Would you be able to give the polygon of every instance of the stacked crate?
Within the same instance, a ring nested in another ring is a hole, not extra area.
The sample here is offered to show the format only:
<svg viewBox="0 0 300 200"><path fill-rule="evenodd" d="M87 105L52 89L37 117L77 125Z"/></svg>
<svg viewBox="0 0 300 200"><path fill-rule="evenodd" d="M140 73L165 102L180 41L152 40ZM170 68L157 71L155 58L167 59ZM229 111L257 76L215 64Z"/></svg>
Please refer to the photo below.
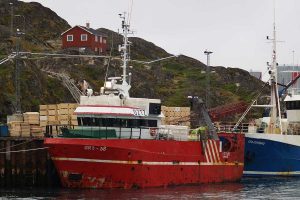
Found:
<svg viewBox="0 0 300 200"><path fill-rule="evenodd" d="M60 103L62 104L46 105L40 105L40 126L44 128L43 129L45 132L47 124L48 125L78 125L77 118L77 117L74 113L75 109L78 107L78 103Z"/></svg>
<svg viewBox="0 0 300 200"><path fill-rule="evenodd" d="M190 107L170 107L162 106L162 112L166 118L162 119L162 124L165 125L177 125L190 126Z"/></svg>
<svg viewBox="0 0 300 200"><path fill-rule="evenodd" d="M55 104L50 104L52 105L47 105L48 109L48 124L56 125L59 124L58 117L58 112L57 105Z"/></svg>
<svg viewBox="0 0 300 200"><path fill-rule="evenodd" d="M60 103L62 104L57 104L57 108L58 118L57 116L59 123L59 124L64 125L68 125L69 123L69 104L67 103Z"/></svg>
<svg viewBox="0 0 300 200"><path fill-rule="evenodd" d="M15 137L30 137L30 125L28 123L13 121L8 124L9 128L10 136Z"/></svg>
<svg viewBox="0 0 300 200"><path fill-rule="evenodd" d="M70 125L76 126L78 125L77 116L74 112L75 110L78 106L78 104L74 103L76 104L69 104L69 113Z"/></svg>
<svg viewBox="0 0 300 200"><path fill-rule="evenodd" d="M29 124L32 125L39 125L40 123L40 116L39 112L25 112L27 113L23 113L24 122Z"/></svg>
<svg viewBox="0 0 300 200"><path fill-rule="evenodd" d="M39 112L27 112L23 114L25 124L29 124L30 128L30 136L35 137L41 137L43 136L42 129L40 125L40 116Z"/></svg>
<svg viewBox="0 0 300 200"><path fill-rule="evenodd" d="M21 123L23 123L23 115L21 114L15 114L13 115L7 116L7 123L10 135L10 136L15 137L20 137L22 132L21 127Z"/></svg>
<svg viewBox="0 0 300 200"><path fill-rule="evenodd" d="M47 131L46 130L46 126L48 125L48 105L41 105L39 106L40 110L39 112L40 114L40 127L41 127L43 132Z"/></svg>

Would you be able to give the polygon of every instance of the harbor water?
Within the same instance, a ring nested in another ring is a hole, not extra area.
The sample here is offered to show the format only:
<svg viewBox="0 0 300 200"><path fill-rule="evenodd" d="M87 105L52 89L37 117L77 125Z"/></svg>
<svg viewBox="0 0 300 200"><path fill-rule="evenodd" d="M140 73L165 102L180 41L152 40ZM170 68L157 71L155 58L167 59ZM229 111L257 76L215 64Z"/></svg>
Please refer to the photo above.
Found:
<svg viewBox="0 0 300 200"><path fill-rule="evenodd" d="M162 188L134 189L129 190L119 189L104 190L82 189L65 189L59 188L55 189L39 188L28 188L18 189L14 188L8 189L1 188L0 193L1 199L98 199L113 200L117 199L124 200L135 200L140 199L151 200L160 199L158 200L181 199L187 200L190 199L300 199L300 178L247 178L238 183L210 184L206 184L195 186L181 186Z"/></svg>

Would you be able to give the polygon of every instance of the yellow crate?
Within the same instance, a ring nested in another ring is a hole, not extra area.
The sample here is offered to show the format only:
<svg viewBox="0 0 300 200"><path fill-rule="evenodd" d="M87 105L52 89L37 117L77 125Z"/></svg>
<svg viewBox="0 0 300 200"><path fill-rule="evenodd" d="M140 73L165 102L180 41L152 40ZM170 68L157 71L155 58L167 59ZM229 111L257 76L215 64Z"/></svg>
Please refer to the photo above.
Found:
<svg viewBox="0 0 300 200"><path fill-rule="evenodd" d="M43 116L47 116L48 115L48 111L46 110L40 110L40 115Z"/></svg>
<svg viewBox="0 0 300 200"><path fill-rule="evenodd" d="M48 114L49 116L53 116L57 115L57 110L48 110Z"/></svg>
<svg viewBox="0 0 300 200"><path fill-rule="evenodd" d="M68 121L69 120L69 116L67 115L59 115L58 118L59 121Z"/></svg>
<svg viewBox="0 0 300 200"><path fill-rule="evenodd" d="M70 109L74 109L75 110L79 105L76 103L70 103L68 108Z"/></svg>
<svg viewBox="0 0 300 200"><path fill-rule="evenodd" d="M48 116L48 121L57 121L57 116Z"/></svg>
<svg viewBox="0 0 300 200"><path fill-rule="evenodd" d="M48 109L48 105L40 105L39 108L41 110L47 110Z"/></svg>
<svg viewBox="0 0 300 200"><path fill-rule="evenodd" d="M63 125L68 125L69 123L69 121L60 121L60 124Z"/></svg>
<svg viewBox="0 0 300 200"><path fill-rule="evenodd" d="M77 126L78 125L78 121L76 120L72 120L71 123L71 125Z"/></svg>
<svg viewBox="0 0 300 200"><path fill-rule="evenodd" d="M59 115L68 115L68 109L59 109L58 112Z"/></svg>
<svg viewBox="0 0 300 200"><path fill-rule="evenodd" d="M61 104L57 104L57 108L60 109L68 109L69 107L69 103L59 103Z"/></svg>
<svg viewBox="0 0 300 200"><path fill-rule="evenodd" d="M52 105L48 105L48 110L56 110L57 109L57 105L55 104L50 104Z"/></svg>

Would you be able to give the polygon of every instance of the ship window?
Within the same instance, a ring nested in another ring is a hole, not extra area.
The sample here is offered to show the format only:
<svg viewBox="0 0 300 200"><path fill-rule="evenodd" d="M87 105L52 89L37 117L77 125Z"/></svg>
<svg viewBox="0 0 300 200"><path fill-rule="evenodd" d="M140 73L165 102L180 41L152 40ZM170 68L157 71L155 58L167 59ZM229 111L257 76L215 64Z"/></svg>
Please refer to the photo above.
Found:
<svg viewBox="0 0 300 200"><path fill-rule="evenodd" d="M120 123L121 127L125 127L126 128L131 127L129 125L129 121L131 120L127 119L120 119Z"/></svg>
<svg viewBox="0 0 300 200"><path fill-rule="evenodd" d="M296 110L300 109L300 101L289 101L287 102L286 103L286 109L289 110Z"/></svg>
<svg viewBox="0 0 300 200"><path fill-rule="evenodd" d="M138 120L136 119L133 119L129 120L129 127L136 128L134 127L138 127Z"/></svg>
<svg viewBox="0 0 300 200"><path fill-rule="evenodd" d="M83 117L79 117L77 118L78 122L78 125L81 126L89 126L108 127L114 127L131 128L150 127L157 127L157 120L136 119L130 119L110 118L99 118Z"/></svg>
<svg viewBox="0 0 300 200"><path fill-rule="evenodd" d="M106 126L110 126L110 127L114 126L114 119L111 118L107 118L106 121Z"/></svg>
<svg viewBox="0 0 300 200"><path fill-rule="evenodd" d="M86 126L91 126L92 122L91 118L89 117L83 117L82 120L83 125Z"/></svg>
<svg viewBox="0 0 300 200"><path fill-rule="evenodd" d="M77 118L78 124L80 127L82 124L82 118L80 117Z"/></svg>
<svg viewBox="0 0 300 200"><path fill-rule="evenodd" d="M120 127L121 123L120 125L120 119L116 118L117 119L112 119L113 121L113 126L116 127Z"/></svg>
<svg viewBox="0 0 300 200"><path fill-rule="evenodd" d="M151 127L157 127L157 120L149 120L148 122L148 126Z"/></svg>
<svg viewBox="0 0 300 200"><path fill-rule="evenodd" d="M139 127L143 127L141 126L146 127L148 126L148 124L147 122L149 121L142 119L140 119L139 122Z"/></svg>
<svg viewBox="0 0 300 200"><path fill-rule="evenodd" d="M95 126L101 126L100 121L102 121L98 118L94 118L95 120Z"/></svg>

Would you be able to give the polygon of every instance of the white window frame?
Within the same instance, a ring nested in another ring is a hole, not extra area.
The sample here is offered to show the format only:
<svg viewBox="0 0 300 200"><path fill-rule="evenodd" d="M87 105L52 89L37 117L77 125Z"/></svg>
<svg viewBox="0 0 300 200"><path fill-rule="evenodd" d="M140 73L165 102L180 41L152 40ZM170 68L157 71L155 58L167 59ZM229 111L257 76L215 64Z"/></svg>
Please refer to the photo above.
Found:
<svg viewBox="0 0 300 200"><path fill-rule="evenodd" d="M67 40L68 42L72 42L73 40L73 35L67 35ZM69 38L70 36L70 40Z"/></svg>
<svg viewBox="0 0 300 200"><path fill-rule="evenodd" d="M102 43L102 36L99 37L100 43Z"/></svg>
<svg viewBox="0 0 300 200"><path fill-rule="evenodd" d="M106 43L106 39L104 37L103 42L105 45Z"/></svg>
<svg viewBox="0 0 300 200"><path fill-rule="evenodd" d="M88 39L88 38L87 34L81 34L81 41L87 41ZM85 40L83 40L83 38L85 35Z"/></svg>
<svg viewBox="0 0 300 200"><path fill-rule="evenodd" d="M96 34L95 38L95 42L98 42L98 36Z"/></svg>

